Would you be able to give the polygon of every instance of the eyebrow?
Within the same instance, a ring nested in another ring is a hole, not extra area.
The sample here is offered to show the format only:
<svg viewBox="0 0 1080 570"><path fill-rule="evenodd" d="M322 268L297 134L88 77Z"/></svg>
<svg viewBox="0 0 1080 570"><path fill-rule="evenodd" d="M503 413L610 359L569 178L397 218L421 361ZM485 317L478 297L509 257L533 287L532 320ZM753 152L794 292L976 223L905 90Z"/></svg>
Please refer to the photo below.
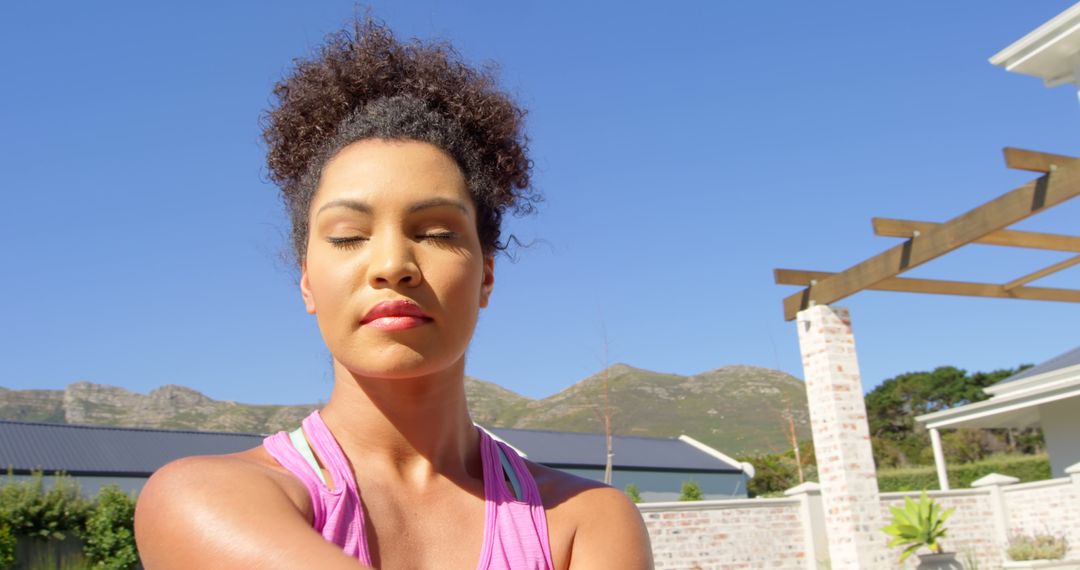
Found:
<svg viewBox="0 0 1080 570"><path fill-rule="evenodd" d="M435 207L448 206L456 208L466 215L469 213L465 204L457 200L443 197L437 197L413 203L408 209L408 213L413 213L421 210Z"/></svg>
<svg viewBox="0 0 1080 570"><path fill-rule="evenodd" d="M466 215L469 213L468 209L465 204L460 201L443 197L438 197L412 203L408 209L408 213L414 213L421 210L437 207L449 206L456 208ZM320 208L316 214L316 218L323 211L329 208L336 207L343 207L367 214L371 214L373 210L369 204L360 201L348 199L338 199L327 203Z"/></svg>

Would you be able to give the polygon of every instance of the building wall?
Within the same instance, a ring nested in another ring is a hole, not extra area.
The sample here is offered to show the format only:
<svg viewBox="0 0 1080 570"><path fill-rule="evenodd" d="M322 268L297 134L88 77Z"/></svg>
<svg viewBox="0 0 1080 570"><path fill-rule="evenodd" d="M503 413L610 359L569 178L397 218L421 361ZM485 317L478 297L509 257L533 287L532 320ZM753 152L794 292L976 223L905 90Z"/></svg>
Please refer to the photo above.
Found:
<svg viewBox="0 0 1080 570"><path fill-rule="evenodd" d="M131 494L138 494L148 478L142 477L99 477L77 476L72 478L79 482L81 493L84 497L91 498L96 495L102 486L115 485L125 492ZM51 488L54 479L54 475L45 475L42 480L46 489ZM31 475L12 475L13 481L23 481L31 479ZM7 480L7 475L0 479L0 483Z"/></svg>
<svg viewBox="0 0 1080 570"><path fill-rule="evenodd" d="M1061 478L1052 480L1006 486L1003 491L1006 508L1006 515L1010 532L1030 535L1039 534L1055 534L1064 536L1068 540L1070 557L1080 557L1080 485L1073 484L1070 478Z"/></svg>
<svg viewBox="0 0 1080 570"><path fill-rule="evenodd" d="M808 550L803 519L800 515L801 501L797 499L748 499L740 500L645 504L639 505L650 536L656 570L691 569L703 570L767 568L781 570L795 570L807 568Z"/></svg>
<svg viewBox="0 0 1080 570"><path fill-rule="evenodd" d="M699 484L707 499L747 498L747 479L745 473L691 473L638 471L614 469L613 474L612 486L623 490L630 482L637 486L644 502L678 501L683 482L693 480ZM603 481L604 469L567 469L560 470L597 481Z"/></svg>
<svg viewBox="0 0 1080 570"><path fill-rule="evenodd" d="M1080 462L1080 431L1080 397L1050 403L1039 406L1040 421L1049 453L1052 472L1052 477L1066 477L1065 469L1072 465Z"/></svg>

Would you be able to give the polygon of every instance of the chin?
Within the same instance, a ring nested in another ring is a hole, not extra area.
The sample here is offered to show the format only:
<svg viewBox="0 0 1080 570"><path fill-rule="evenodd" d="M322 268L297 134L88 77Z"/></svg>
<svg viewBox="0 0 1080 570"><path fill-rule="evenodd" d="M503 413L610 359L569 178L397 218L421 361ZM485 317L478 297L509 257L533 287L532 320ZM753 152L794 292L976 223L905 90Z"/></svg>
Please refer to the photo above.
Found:
<svg viewBox="0 0 1080 570"><path fill-rule="evenodd" d="M398 344L373 351L369 349L341 355L335 354L335 361L351 373L354 377L391 380L404 380L436 374L455 367L462 360L463 355L423 353L405 345Z"/></svg>

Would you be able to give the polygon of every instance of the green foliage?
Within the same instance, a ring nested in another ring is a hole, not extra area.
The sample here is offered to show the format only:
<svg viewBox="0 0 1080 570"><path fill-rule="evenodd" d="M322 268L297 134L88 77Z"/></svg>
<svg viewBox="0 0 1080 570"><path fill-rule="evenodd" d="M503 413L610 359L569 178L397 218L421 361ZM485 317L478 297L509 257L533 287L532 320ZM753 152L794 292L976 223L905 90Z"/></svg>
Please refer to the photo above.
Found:
<svg viewBox="0 0 1080 570"><path fill-rule="evenodd" d="M704 499L704 494L698 483L693 480L689 480L682 483L681 492L679 499L681 501L698 501Z"/></svg>
<svg viewBox="0 0 1080 570"><path fill-rule="evenodd" d="M1058 560L1064 558L1068 549L1068 542L1064 537L1036 534L1038 535L1015 535L1011 537L1007 551L1007 555L1010 560L1017 561L1042 560Z"/></svg>
<svg viewBox="0 0 1080 570"><path fill-rule="evenodd" d="M14 556L16 544L16 538L10 526L6 523L0 520L0 570L6 570L12 567L15 560Z"/></svg>
<svg viewBox="0 0 1080 570"><path fill-rule="evenodd" d="M984 400L989 396L982 389L1031 366L1022 364L1019 368L970 373L952 366L943 366L930 371L908 372L886 380L865 396L875 461L879 469L932 463L933 457L924 429L915 422L915 416ZM1040 430L1024 430L1019 432L1006 430L961 430L943 434L943 444L949 457L961 461L975 461L991 453L1003 451L1034 453L1042 450L1042 439Z"/></svg>
<svg viewBox="0 0 1080 570"><path fill-rule="evenodd" d="M133 523L135 501L113 484L100 489L92 514L87 518L84 536L84 553L95 569L112 570L127 570L139 562L134 538Z"/></svg>
<svg viewBox="0 0 1080 570"><path fill-rule="evenodd" d="M40 471L35 471L29 480L17 481L9 474L8 480L0 486L0 519L9 525L13 534L42 540L53 539L62 540L66 532L77 531L83 527L90 505L80 494L78 483L69 476L58 472L53 478L51 487L45 491L44 474Z"/></svg>
<svg viewBox="0 0 1080 570"><path fill-rule="evenodd" d="M955 507L942 511L937 502L929 498L924 490L917 502L906 496L904 507L890 507L893 517L892 523L880 530L893 537L887 546L906 546L900 557L900 563L920 548L926 547L935 553L943 552L939 540L946 536L945 522L955 510Z"/></svg>
<svg viewBox="0 0 1080 570"><path fill-rule="evenodd" d="M977 462L966 464L952 464L947 466L950 484L954 488L963 488L970 487L971 483L987 474L996 473L1017 477L1023 482L1043 480L1051 478L1051 471L1048 456L1044 454L1036 455L1001 454L992 456ZM880 492L908 491L939 488L936 470L932 465L897 469L883 469L878 471L878 484Z"/></svg>
<svg viewBox="0 0 1080 570"><path fill-rule="evenodd" d="M748 481L748 491L751 496L766 496L778 494L798 484L797 467L793 458L782 455L771 454L753 457L741 458L740 461L748 462L754 466L755 473L753 478Z"/></svg>
<svg viewBox="0 0 1080 570"><path fill-rule="evenodd" d="M641 503L642 500L639 489L636 484L630 483L625 486L625 492L631 501L635 503Z"/></svg>
<svg viewBox="0 0 1080 570"><path fill-rule="evenodd" d="M749 497L763 497L779 495L800 483L798 472L799 465L796 461L794 450L790 450L783 453L743 457L739 461L747 462L754 466L755 475L748 483ZM799 445L799 455L802 463L803 481L814 481L817 477L814 449L811 441L801 441Z"/></svg>

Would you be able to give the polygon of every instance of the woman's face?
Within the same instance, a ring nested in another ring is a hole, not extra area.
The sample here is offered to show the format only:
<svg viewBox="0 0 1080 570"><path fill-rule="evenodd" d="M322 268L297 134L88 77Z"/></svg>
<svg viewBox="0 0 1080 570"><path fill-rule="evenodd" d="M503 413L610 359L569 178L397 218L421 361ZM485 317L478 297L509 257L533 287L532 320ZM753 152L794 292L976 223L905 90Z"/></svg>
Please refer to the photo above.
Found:
<svg viewBox="0 0 1080 570"><path fill-rule="evenodd" d="M424 142L369 139L350 144L326 164L310 210L307 256L302 265L301 290L308 313L316 314L321 333L334 359L355 375L370 378L407 378L440 372L462 361L481 309L486 306L493 286L493 258L483 254L478 237L475 208L458 164L439 148Z"/></svg>

